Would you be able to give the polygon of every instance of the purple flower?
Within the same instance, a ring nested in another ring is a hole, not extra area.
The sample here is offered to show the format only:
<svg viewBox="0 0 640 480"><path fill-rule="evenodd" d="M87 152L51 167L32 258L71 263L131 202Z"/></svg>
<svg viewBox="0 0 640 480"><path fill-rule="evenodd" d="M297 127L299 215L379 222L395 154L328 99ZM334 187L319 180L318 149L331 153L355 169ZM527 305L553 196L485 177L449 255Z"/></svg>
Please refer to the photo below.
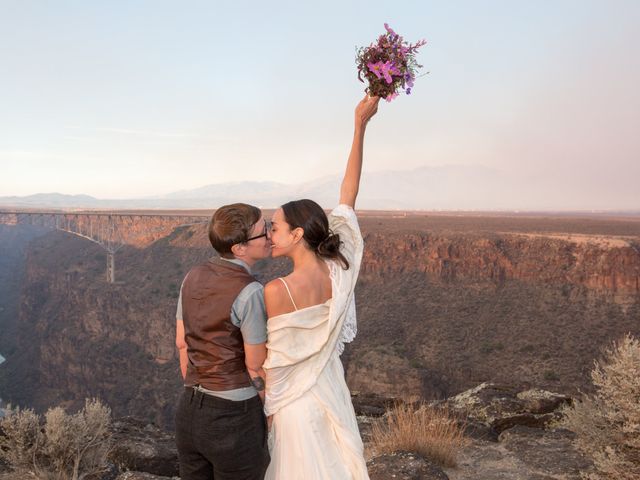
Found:
<svg viewBox="0 0 640 480"><path fill-rule="evenodd" d="M392 75L400 75L400 70L390 61L383 62L379 61L375 63L369 62L367 64L368 69L375 74L378 79L384 77L385 81L390 85L393 81Z"/></svg>
<svg viewBox="0 0 640 480"><path fill-rule="evenodd" d="M392 84L393 80L391 75L400 75L400 70L390 61L388 61L383 63L380 68L381 72L385 79L388 84Z"/></svg>
<svg viewBox="0 0 640 480"><path fill-rule="evenodd" d="M368 69L375 74L378 79L382 78L383 75L382 70L384 64L380 61L379 61L375 63L368 62L367 65Z"/></svg>
<svg viewBox="0 0 640 480"><path fill-rule="evenodd" d="M414 80L413 76L409 73L406 73L405 76L405 81L406 85L410 88L414 86Z"/></svg>
<svg viewBox="0 0 640 480"><path fill-rule="evenodd" d="M384 27L387 32L392 35L395 36L397 35L395 31L386 23L384 23Z"/></svg>

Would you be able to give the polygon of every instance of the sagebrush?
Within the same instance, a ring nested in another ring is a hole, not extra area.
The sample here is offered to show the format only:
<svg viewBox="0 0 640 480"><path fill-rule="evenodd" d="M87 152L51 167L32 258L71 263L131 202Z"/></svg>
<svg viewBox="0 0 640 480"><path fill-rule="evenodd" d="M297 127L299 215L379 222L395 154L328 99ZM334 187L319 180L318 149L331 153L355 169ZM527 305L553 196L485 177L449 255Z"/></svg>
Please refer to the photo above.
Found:
<svg viewBox="0 0 640 480"><path fill-rule="evenodd" d="M628 334L605 350L602 360L596 361L591 376L595 389L595 394L585 396L572 406L563 408L564 417L557 425L568 429L576 433L576 442L578 449L594 461L595 472L583 473L583 478L591 480L640 480L640 341Z"/></svg>
<svg viewBox="0 0 640 480"><path fill-rule="evenodd" d="M464 426L445 408L437 408L428 406L424 404L415 405L398 403L372 425L372 446L377 454L404 451L417 453L442 466L451 467L455 466L458 451L469 442L464 435Z"/></svg>
<svg viewBox="0 0 640 480"><path fill-rule="evenodd" d="M0 458L10 466L16 474L44 480L80 480L95 476L107 469L107 457L111 447L111 410L97 399L86 399L84 408L75 414L68 414L60 407L50 408L43 417L30 409L8 409L4 418L0 419Z"/></svg>

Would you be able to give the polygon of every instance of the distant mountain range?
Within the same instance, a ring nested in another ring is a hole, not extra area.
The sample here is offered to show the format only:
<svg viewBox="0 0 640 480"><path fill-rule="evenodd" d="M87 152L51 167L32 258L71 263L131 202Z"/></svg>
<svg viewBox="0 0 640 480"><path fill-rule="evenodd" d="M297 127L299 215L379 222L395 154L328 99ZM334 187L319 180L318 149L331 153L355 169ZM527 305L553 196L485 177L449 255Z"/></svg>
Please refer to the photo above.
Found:
<svg viewBox="0 0 640 480"><path fill-rule="evenodd" d="M553 200L532 189L528 191L501 172L487 167L462 165L449 165L438 167L424 167L403 171L363 172L357 207L362 209L399 210L423 209L428 210L562 210L554 207ZM338 200L341 175L330 175L312 181L296 184L248 181L213 184L190 190L182 190L163 195L134 199L99 199L86 195L68 195L56 193L0 197L0 207L123 209L208 209L235 202L246 202L266 208L276 207L292 199L311 198L327 209L333 207ZM584 205L585 210L593 207Z"/></svg>

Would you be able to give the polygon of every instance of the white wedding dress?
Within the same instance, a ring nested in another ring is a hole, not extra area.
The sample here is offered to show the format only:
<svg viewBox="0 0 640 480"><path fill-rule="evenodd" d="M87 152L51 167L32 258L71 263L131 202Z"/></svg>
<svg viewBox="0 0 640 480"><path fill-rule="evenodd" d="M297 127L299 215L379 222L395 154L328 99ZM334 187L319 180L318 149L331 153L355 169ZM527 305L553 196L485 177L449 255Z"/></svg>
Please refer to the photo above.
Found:
<svg viewBox="0 0 640 480"><path fill-rule="evenodd" d="M352 208L346 205L338 205L329 216L329 225L332 231L340 235L342 253L349 262L350 268L345 271L337 261L327 261L332 283L332 298L323 304L316 305L273 317L268 320L268 355L264 367L266 374L265 414L274 416L269 438L271 461L264 480L360 480L369 478L363 454L363 446L340 358L345 342L352 341L356 333L354 291L363 252L363 242L356 216Z"/></svg>

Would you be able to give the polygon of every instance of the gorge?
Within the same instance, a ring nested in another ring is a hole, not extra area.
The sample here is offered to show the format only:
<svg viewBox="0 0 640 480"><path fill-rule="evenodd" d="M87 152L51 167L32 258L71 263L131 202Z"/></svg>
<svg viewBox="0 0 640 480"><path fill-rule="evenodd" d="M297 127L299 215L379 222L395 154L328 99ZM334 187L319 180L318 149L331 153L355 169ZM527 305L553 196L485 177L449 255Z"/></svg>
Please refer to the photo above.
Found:
<svg viewBox="0 0 640 480"><path fill-rule="evenodd" d="M387 396L432 399L448 397L486 381L512 384L524 389L533 386L569 394L590 390L589 372L602 347L627 332L640 334L640 218L590 215L553 215L461 214L422 212L361 212L360 217L366 248L356 293L359 335L342 356L351 391ZM157 239L139 245L127 244L118 252L118 281L112 285L104 279L105 252L97 245L66 233L29 226L0 226L0 351L6 359L0 366L0 397L6 402L42 410L58 404L77 410L87 397L99 397L111 406L115 416L134 415L170 430L180 383L174 340L175 306L181 281L189 268L212 254L203 223L175 228ZM288 262L272 260L258 264L254 272L261 282L288 273ZM154 226L141 220L132 227L141 232Z"/></svg>

